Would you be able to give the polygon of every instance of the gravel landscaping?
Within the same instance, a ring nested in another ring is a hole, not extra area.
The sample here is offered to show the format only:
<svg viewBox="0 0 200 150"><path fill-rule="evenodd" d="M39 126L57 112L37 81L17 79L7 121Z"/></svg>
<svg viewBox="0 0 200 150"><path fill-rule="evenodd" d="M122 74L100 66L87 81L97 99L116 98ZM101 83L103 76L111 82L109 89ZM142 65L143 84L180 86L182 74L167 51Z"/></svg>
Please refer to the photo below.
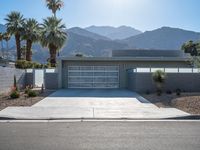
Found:
<svg viewBox="0 0 200 150"><path fill-rule="evenodd" d="M45 90L44 93L41 93L40 90L36 90L38 96L36 97L29 98L22 92L19 94L21 95L20 98L15 99L11 99L9 96L9 94L4 94L0 95L0 110L2 110L7 107L12 106L31 106L40 101L49 95L55 91L53 91Z"/></svg>
<svg viewBox="0 0 200 150"><path fill-rule="evenodd" d="M161 96L157 96L157 94L141 94L142 96L151 102L159 107L165 107L163 108L169 107L173 107L182 110L191 114L200 114L200 93L181 93L180 97L173 93L174 94L162 94Z"/></svg>

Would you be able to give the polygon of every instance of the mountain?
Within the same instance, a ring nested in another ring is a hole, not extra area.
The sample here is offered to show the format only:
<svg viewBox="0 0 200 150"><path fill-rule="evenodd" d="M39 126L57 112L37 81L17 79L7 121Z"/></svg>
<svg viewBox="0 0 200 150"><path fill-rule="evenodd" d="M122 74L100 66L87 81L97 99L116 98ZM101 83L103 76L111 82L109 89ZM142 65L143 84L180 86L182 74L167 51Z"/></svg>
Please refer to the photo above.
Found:
<svg viewBox="0 0 200 150"><path fill-rule="evenodd" d="M105 36L113 40L119 40L127 38L133 36L137 35L142 33L142 32L131 27L126 26L122 26L115 28L116 27L106 26L92 26L85 28L86 30L100 35Z"/></svg>
<svg viewBox="0 0 200 150"><path fill-rule="evenodd" d="M97 40L110 40L110 39L104 36L102 36L98 34L91 32L88 31L78 27L75 27L71 28L67 31L69 32L77 34L83 36L91 38Z"/></svg>
<svg viewBox="0 0 200 150"><path fill-rule="evenodd" d="M0 32L6 32L6 26L2 24L0 24Z"/></svg>
<svg viewBox="0 0 200 150"><path fill-rule="evenodd" d="M166 27L163 27L152 31L148 31L143 33L142 34L131 37L121 41L124 43L127 43L129 46L129 48L133 48L150 49L176 49L174 50L180 49L183 43L190 40L196 41L200 40L200 33L191 31L184 30L182 29Z"/></svg>
<svg viewBox="0 0 200 150"><path fill-rule="evenodd" d="M112 50L119 49L130 49L134 48L147 49L180 49L181 45L185 42L191 40L196 41L200 40L200 33L176 28L164 27L152 31L148 31L135 36L130 37L122 40L112 40L102 35L106 32L107 29L113 29L113 27L106 27L106 30L102 30L102 34L93 33L84 29L76 27L77 28L72 28L66 31L68 34L68 39L65 45L60 53L60 56L73 56L77 53L81 53L87 56L99 56L97 57L106 56L111 56ZM43 48L38 44L33 44L33 60L43 63L46 63L47 58L49 58L49 53L47 48ZM9 48L8 52L11 58L16 55L15 40L13 36L9 42ZM5 31L6 27L4 25L0 25L0 32ZM3 43L4 48L6 48L6 42ZM22 41L22 46L24 43Z"/></svg>
<svg viewBox="0 0 200 150"><path fill-rule="evenodd" d="M96 39L80 35L70 31L69 29L68 34L69 35L67 45L64 47L62 52L61 53L62 55L67 56L73 55L76 53L82 53L88 56L107 56L111 55L112 49L122 49L127 47L127 44L117 42L109 40Z"/></svg>
<svg viewBox="0 0 200 150"><path fill-rule="evenodd" d="M68 38L68 39L65 46L63 48L60 53L60 56L75 56L75 54L80 53L85 55L86 56L94 56L99 57L103 56L106 57L111 56L112 50L115 49L125 49L129 46L127 44L115 41L105 38L105 39L101 36L95 34L89 34L91 33L83 30L85 29L75 29L75 31L74 28L67 30ZM44 64L49 56L48 50L43 48L39 45L38 44L34 44L33 49L33 60L35 61L43 62ZM76 31L81 31L80 33Z"/></svg>

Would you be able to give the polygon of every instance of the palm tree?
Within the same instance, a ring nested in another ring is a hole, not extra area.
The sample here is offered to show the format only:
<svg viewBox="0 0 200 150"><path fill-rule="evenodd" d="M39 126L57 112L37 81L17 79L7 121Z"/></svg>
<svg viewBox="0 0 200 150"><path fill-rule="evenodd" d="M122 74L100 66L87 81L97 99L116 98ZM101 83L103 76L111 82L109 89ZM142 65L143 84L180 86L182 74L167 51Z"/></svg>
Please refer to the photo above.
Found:
<svg viewBox="0 0 200 150"><path fill-rule="evenodd" d="M56 12L61 9L61 8L63 5L63 1L61 0L46 0L47 5L48 9L50 9L52 12L54 16L55 18L56 16Z"/></svg>
<svg viewBox="0 0 200 150"><path fill-rule="evenodd" d="M6 45L7 51L9 49L9 45L8 41L10 40L11 36L7 31L5 34L4 32L3 38L6 42L7 43Z"/></svg>
<svg viewBox="0 0 200 150"><path fill-rule="evenodd" d="M3 49L3 33L0 32L0 40L1 44L2 56L4 55L3 52L4 54Z"/></svg>
<svg viewBox="0 0 200 150"><path fill-rule="evenodd" d="M48 47L48 48L50 52L50 59L51 67L55 67L56 65L56 55L59 50L63 47L65 43L67 38L67 33L63 30L65 29L65 25L63 24L61 19L58 19L54 17L49 17L46 19L44 19L44 23L42 24L41 35L41 45L44 47Z"/></svg>
<svg viewBox="0 0 200 150"><path fill-rule="evenodd" d="M6 33L3 34L3 38L6 42L7 56L8 57L9 43L8 43L11 37L11 35L10 34L6 32Z"/></svg>
<svg viewBox="0 0 200 150"><path fill-rule="evenodd" d="M182 45L181 49L186 53L188 53L192 55L190 56L195 56L200 55L198 53L198 49L197 48L199 45L199 43L196 43L191 40L187 42Z"/></svg>
<svg viewBox="0 0 200 150"><path fill-rule="evenodd" d="M20 60L21 58L21 51L20 53L21 47L21 43L20 43L21 41L20 40L23 29L24 18L23 17L20 12L16 12L14 11L7 15L7 18L5 18L6 22L7 30L8 33L15 36L17 51L17 59Z"/></svg>
<svg viewBox="0 0 200 150"><path fill-rule="evenodd" d="M38 41L39 41L39 23L34 19L29 19L27 20L26 20L23 27L24 27L24 33L22 37L25 41L26 39L26 59L27 61L31 61L32 60L31 56L32 54L31 50L32 48L32 44Z"/></svg>

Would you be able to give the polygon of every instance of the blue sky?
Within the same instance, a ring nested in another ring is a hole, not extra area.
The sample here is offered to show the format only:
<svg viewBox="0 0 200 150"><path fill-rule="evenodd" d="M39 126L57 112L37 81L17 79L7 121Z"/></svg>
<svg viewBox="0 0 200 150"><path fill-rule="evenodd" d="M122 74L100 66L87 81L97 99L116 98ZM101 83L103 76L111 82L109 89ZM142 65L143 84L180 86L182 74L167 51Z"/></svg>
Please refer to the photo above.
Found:
<svg viewBox="0 0 200 150"><path fill-rule="evenodd" d="M86 27L92 25L108 25L113 26L128 25L143 31L156 29L163 26L167 26L181 28L200 32L200 21L199 17L200 11L199 7L200 5L200 0L64 0L65 5L63 9L58 13L58 17L63 18L64 22L68 28L76 26L82 27ZM45 0L0 0L0 23L5 23L4 18L9 12L14 10L19 11L24 14L24 17L29 18L33 17L34 18L41 22L43 18L51 15L50 11L46 8L45 4Z"/></svg>

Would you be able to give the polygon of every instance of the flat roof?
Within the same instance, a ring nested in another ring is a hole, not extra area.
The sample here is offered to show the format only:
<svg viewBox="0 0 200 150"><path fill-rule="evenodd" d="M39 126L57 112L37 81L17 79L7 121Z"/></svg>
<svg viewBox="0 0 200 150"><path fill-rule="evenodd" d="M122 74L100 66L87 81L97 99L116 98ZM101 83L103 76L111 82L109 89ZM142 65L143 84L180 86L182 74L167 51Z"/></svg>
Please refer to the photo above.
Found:
<svg viewBox="0 0 200 150"><path fill-rule="evenodd" d="M181 61L181 62L185 61L189 61L191 59L188 57L62 57L58 58L58 60L69 61Z"/></svg>

